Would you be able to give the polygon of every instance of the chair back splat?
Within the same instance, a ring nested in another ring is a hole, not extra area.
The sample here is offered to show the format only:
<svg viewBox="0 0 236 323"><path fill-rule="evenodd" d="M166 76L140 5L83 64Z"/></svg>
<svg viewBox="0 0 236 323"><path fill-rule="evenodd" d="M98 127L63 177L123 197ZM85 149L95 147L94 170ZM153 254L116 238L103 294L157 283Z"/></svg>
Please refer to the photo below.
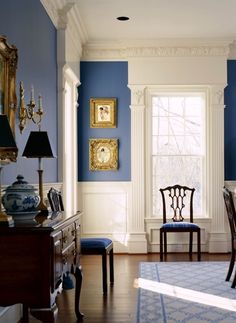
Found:
<svg viewBox="0 0 236 323"><path fill-rule="evenodd" d="M229 281L233 271L235 262L236 246L236 214L233 197L231 191L225 187L223 189L223 195L229 224L231 236L231 258L230 260L228 272L226 277L226 281ZM236 272L235 270L234 278L231 287L235 289L236 283Z"/></svg>
<svg viewBox="0 0 236 323"><path fill-rule="evenodd" d="M200 262L201 255L201 251L200 228L197 224L193 223L193 199L195 188L190 188L186 186L178 185L170 186L165 188L161 188L160 190L162 198L163 212L163 224L160 229L160 256L161 262L163 259L163 237L164 239L164 254L167 255L167 232L189 232L190 235L189 240L189 250L190 258L192 258L193 232L197 232L197 249L198 259ZM184 216L186 216L190 219L188 221L184 221ZM172 216L169 220L169 213L172 213ZM183 213L187 214L183 216Z"/></svg>
<svg viewBox="0 0 236 323"><path fill-rule="evenodd" d="M64 211L64 206L63 204L61 192L57 190L54 188L50 188L50 189L47 195L48 197L49 203L52 211Z"/></svg>
<svg viewBox="0 0 236 323"><path fill-rule="evenodd" d="M165 188L160 190L162 196L163 208L163 223L167 223L166 204L165 192L167 192L168 196L169 196L171 201L170 206L173 211L173 215L172 220L175 222L179 222L184 220L182 213L183 210L185 206L184 201L187 197L187 193L191 194L190 195L189 200L189 214L191 224L193 221L193 196L195 189L193 188L189 188L186 186L174 185L176 186L169 186Z"/></svg>
<svg viewBox="0 0 236 323"><path fill-rule="evenodd" d="M114 276L113 253L113 240L106 238L81 238L80 243L81 241L81 253L85 255L85 254L90 255L102 255L102 271L103 293L107 295L107 255L109 255L110 275L110 281L111 287L114 283ZM61 193L57 190L51 187L48 193L48 198L50 206L52 211L64 211L63 201ZM71 282L66 280L70 277L66 274L63 278L63 286L67 289L71 288Z"/></svg>

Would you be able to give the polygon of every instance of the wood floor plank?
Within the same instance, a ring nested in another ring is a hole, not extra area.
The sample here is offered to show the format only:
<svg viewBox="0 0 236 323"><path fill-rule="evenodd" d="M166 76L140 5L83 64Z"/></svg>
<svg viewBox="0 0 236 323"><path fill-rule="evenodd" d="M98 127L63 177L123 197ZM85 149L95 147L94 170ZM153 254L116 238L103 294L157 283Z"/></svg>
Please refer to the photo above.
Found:
<svg viewBox="0 0 236 323"><path fill-rule="evenodd" d="M81 262L83 269L83 282L81 296L80 308L85 316L83 322L86 323L136 323L136 317L137 290L134 285L135 278L138 278L139 262L144 261L159 261L159 255L155 254L135 255L124 255L118 254L114 256L114 264L115 282L113 287L109 287L107 297L102 294L102 281L101 260L101 256L82 256ZM74 305L74 290L67 290L57 297L57 303L59 308L58 323L78 323L75 316L73 307ZM229 261L230 255L228 254L202 254L202 261ZM189 261L188 254L178 254L176 253L167 255L167 261ZM30 323L40 322L30 317ZM194 255L193 260L197 257Z"/></svg>

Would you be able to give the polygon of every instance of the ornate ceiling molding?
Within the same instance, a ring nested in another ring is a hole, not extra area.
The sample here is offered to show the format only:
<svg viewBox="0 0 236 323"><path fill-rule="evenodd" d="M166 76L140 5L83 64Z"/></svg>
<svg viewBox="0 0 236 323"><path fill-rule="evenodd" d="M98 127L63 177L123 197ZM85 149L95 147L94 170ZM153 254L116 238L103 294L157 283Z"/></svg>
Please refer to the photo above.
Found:
<svg viewBox="0 0 236 323"><path fill-rule="evenodd" d="M82 23L82 21L78 11L77 2L74 0L67 1L65 0L41 0L41 2L53 23L57 30L66 30L67 40L71 43L70 50L71 52L69 56L73 57L73 61L75 60L79 61L82 53L82 44L87 41L87 36L86 31Z"/></svg>
<svg viewBox="0 0 236 323"><path fill-rule="evenodd" d="M90 46L84 46L83 50L82 59L125 59L135 57L196 57L219 56L228 56L229 50L229 46L224 45L220 46L206 45L201 46L164 46L142 47L137 47L115 48L105 48Z"/></svg>

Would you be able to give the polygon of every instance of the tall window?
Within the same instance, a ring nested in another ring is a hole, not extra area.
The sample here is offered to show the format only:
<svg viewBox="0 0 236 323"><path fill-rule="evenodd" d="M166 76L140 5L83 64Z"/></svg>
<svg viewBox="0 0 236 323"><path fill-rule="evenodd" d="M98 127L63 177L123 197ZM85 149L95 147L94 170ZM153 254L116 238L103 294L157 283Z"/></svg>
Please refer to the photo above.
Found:
<svg viewBox="0 0 236 323"><path fill-rule="evenodd" d="M176 184L185 185L196 189L194 196L194 215L202 215L203 211L203 206L205 162L205 100L203 95L194 93L187 93L169 94L154 96L152 98L152 194L153 216L159 216L162 212L162 204L159 189L167 186Z"/></svg>

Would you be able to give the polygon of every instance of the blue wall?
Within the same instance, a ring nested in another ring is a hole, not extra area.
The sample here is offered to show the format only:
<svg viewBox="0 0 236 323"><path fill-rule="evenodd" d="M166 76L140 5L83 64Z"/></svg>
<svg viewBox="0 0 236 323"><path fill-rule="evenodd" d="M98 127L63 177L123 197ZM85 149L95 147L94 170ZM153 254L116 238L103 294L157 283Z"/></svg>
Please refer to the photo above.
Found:
<svg viewBox="0 0 236 323"><path fill-rule="evenodd" d="M128 82L128 62L81 62L81 72L79 92L78 123L78 159L79 163L78 172L78 177L79 181L129 181L131 177L131 170L130 123L130 91L127 86ZM89 138L118 138L119 142L119 167L117 171L89 171ZM117 98L117 128L100 129L96 128L90 128L90 107L89 102L90 98L98 98L101 97L113 97Z"/></svg>
<svg viewBox="0 0 236 323"><path fill-rule="evenodd" d="M23 81L25 89L25 97L26 105L29 101L30 93L30 87L33 83L35 90L35 97L42 94L43 105L45 112L45 116L42 125L42 130L47 130L53 151L57 154L57 76L56 53L56 30L42 5L39 0L10 0L4 1L2 0L0 6L0 34L6 36L8 43L16 46L18 50L17 87L17 95L19 99L19 82ZM36 171L38 168L38 161L34 159L26 159L21 156L28 137L30 130L37 130L36 126L31 122L28 123L26 129L21 136L19 132L17 119L16 130L16 140L19 151L17 164L13 163L4 167L3 176L3 183L8 184L13 182L18 174L22 174L28 182L38 183L38 174ZM57 182L57 159L43 160L44 176L44 182Z"/></svg>
<svg viewBox="0 0 236 323"><path fill-rule="evenodd" d="M226 105L225 112L225 180L236 180L236 60L229 60L227 64L228 72L228 85L225 91L225 107Z"/></svg>

